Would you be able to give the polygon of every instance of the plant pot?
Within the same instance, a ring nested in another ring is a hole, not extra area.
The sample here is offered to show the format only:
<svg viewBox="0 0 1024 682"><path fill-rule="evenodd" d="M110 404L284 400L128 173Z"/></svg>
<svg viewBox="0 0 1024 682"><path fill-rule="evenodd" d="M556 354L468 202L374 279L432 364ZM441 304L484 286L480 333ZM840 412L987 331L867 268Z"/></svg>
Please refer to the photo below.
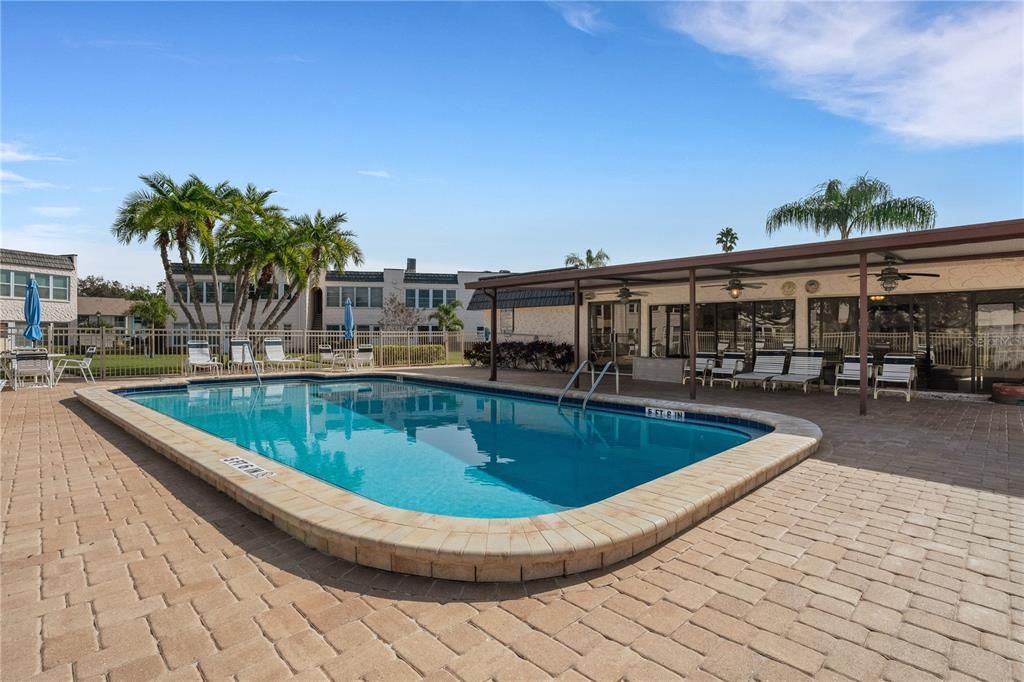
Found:
<svg viewBox="0 0 1024 682"><path fill-rule="evenodd" d="M1018 405L1024 406L1024 384L994 383L992 386L992 396L994 401L1001 404Z"/></svg>

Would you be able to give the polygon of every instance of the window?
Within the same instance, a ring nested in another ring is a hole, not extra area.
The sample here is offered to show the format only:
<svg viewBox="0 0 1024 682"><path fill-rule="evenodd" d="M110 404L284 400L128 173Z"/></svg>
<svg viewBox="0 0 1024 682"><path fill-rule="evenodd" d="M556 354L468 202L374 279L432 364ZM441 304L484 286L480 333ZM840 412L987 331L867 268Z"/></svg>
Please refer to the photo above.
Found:
<svg viewBox="0 0 1024 682"><path fill-rule="evenodd" d="M350 300L353 301L353 306L355 300L354 287L341 287L341 305L344 306L346 302Z"/></svg>
<svg viewBox="0 0 1024 682"><path fill-rule="evenodd" d="M50 275L38 274L35 277L39 293L40 299L50 299Z"/></svg>
<svg viewBox="0 0 1024 682"><path fill-rule="evenodd" d="M52 275L51 280L51 298L55 300L61 300L65 301L69 300L69 286L70 278L67 276Z"/></svg>
<svg viewBox="0 0 1024 682"><path fill-rule="evenodd" d="M340 287L327 287L326 292L326 307L340 307L341 303L340 294Z"/></svg>
<svg viewBox="0 0 1024 682"><path fill-rule="evenodd" d="M444 303L444 290L437 289L433 290L432 303L432 307L436 307Z"/></svg>
<svg viewBox="0 0 1024 682"><path fill-rule="evenodd" d="M423 309L430 308L430 289L419 289L418 292L418 302L417 307Z"/></svg>
<svg viewBox="0 0 1024 682"><path fill-rule="evenodd" d="M211 304L215 303L215 288L212 282L204 282L201 287L200 291L202 298L202 303Z"/></svg>
<svg viewBox="0 0 1024 682"><path fill-rule="evenodd" d="M189 291L186 282L182 281L176 283L176 285L181 302L186 303L190 303Z"/></svg>
<svg viewBox="0 0 1024 682"><path fill-rule="evenodd" d="M383 307L383 287L370 287L370 307L379 308Z"/></svg>
<svg viewBox="0 0 1024 682"><path fill-rule="evenodd" d="M292 324L288 323L284 323L286 324L283 324L283 331L288 332L292 330Z"/></svg>
<svg viewBox="0 0 1024 682"><path fill-rule="evenodd" d="M355 290L355 294L352 300L355 307L369 307L369 289L366 287L357 287Z"/></svg>
<svg viewBox="0 0 1024 682"><path fill-rule="evenodd" d="M7 297L24 298L29 279L34 276L41 300L69 300L69 277L56 275L6 270L0 270L0 296Z"/></svg>
<svg viewBox="0 0 1024 682"><path fill-rule="evenodd" d="M12 287L11 280L12 272L8 270L0 270L0 296L5 297L12 297Z"/></svg>
<svg viewBox="0 0 1024 682"><path fill-rule="evenodd" d="M445 290L445 296L444 303L450 303L457 300L457 290L451 289L447 289L449 290Z"/></svg>
<svg viewBox="0 0 1024 682"><path fill-rule="evenodd" d="M26 289L29 278L29 273L23 272L13 272L13 295L17 298L24 298L26 293Z"/></svg>
<svg viewBox="0 0 1024 682"><path fill-rule="evenodd" d="M682 340L684 325L683 305L651 305L649 309L650 341L650 357L681 357L683 344ZM688 318L685 322L688 331Z"/></svg>
<svg viewBox="0 0 1024 682"><path fill-rule="evenodd" d="M337 324L330 324L326 325L326 331L331 332L337 332L341 330L341 326Z"/></svg>
<svg viewBox="0 0 1024 682"><path fill-rule="evenodd" d="M228 282L224 283L221 283L221 303L233 303L235 299L235 284L232 282Z"/></svg>
<svg viewBox="0 0 1024 682"><path fill-rule="evenodd" d="M412 308L416 307L416 289L405 289L405 303L406 307Z"/></svg>

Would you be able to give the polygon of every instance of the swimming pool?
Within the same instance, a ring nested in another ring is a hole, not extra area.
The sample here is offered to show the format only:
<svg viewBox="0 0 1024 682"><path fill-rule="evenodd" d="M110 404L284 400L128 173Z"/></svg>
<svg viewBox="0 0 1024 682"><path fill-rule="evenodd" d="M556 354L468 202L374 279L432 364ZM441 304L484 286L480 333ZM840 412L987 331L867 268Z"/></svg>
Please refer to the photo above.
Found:
<svg viewBox="0 0 1024 682"><path fill-rule="evenodd" d="M551 399L480 391L397 378L364 377L350 380L320 381L303 380L231 385L201 384L161 391L127 392L124 397L148 408L326 482L388 506L419 512L471 518L517 518L548 514L592 504L681 469L764 434L769 428L752 422L727 424L692 415L681 420L651 418L635 411L592 407L584 413L570 404L558 409Z"/></svg>

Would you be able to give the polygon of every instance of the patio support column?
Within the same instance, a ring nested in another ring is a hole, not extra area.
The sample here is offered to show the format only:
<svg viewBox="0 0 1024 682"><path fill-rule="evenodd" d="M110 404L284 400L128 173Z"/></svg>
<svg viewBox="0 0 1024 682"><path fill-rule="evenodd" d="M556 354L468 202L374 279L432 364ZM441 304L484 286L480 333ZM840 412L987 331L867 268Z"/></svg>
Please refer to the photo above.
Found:
<svg viewBox="0 0 1024 682"><path fill-rule="evenodd" d="M574 280L574 301L573 305L574 319L574 361L576 364L575 371L581 363L580 356L580 316L581 302L580 279ZM574 382L574 388L579 388L579 376L577 375Z"/></svg>
<svg viewBox="0 0 1024 682"><path fill-rule="evenodd" d="M697 346L696 323L696 277L695 268L690 268L689 273L689 327L688 331L690 387L689 396L691 400L696 400L696 352Z"/></svg>
<svg viewBox="0 0 1024 682"><path fill-rule="evenodd" d="M858 338L860 373L859 396L859 415L867 415L868 375L868 366L867 362L868 348L868 308L867 285L867 254L862 252L859 256L859 305L858 328Z"/></svg>
<svg viewBox="0 0 1024 682"><path fill-rule="evenodd" d="M491 330L490 343L490 370L489 381L497 381L497 367L496 365L497 359L497 298L498 290L494 288L488 296L491 298L490 323Z"/></svg>

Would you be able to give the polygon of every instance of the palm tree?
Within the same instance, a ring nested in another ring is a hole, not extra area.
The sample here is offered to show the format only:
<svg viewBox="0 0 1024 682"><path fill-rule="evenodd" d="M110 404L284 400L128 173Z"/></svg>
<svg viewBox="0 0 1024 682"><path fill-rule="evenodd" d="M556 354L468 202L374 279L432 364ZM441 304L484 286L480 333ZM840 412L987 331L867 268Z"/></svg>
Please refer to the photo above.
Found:
<svg viewBox="0 0 1024 682"><path fill-rule="evenodd" d="M716 245L720 246L723 252L732 252L735 248L738 242L738 234L730 227L725 227L717 233L716 240Z"/></svg>
<svg viewBox="0 0 1024 682"><path fill-rule="evenodd" d="M599 249L595 254L590 248L585 253L584 258L575 253L568 254L565 258L565 264L567 267L590 268L602 267L608 264L610 259L607 253L603 249Z"/></svg>
<svg viewBox="0 0 1024 682"><path fill-rule="evenodd" d="M914 230L934 228L936 216L934 205L922 197L893 198L891 187L882 181L863 174L847 187L841 180L832 179L819 186L814 193L804 199L783 205L770 212L766 222L766 232L770 235L789 223L827 237L834 231L838 231L840 239L848 239L855 231L861 233L903 229Z"/></svg>
<svg viewBox="0 0 1024 682"><path fill-rule="evenodd" d="M140 319L150 327L150 356L154 355L154 347L156 340L155 330L157 326L164 327L168 318L176 319L176 314L164 295L157 293L151 293L142 298L134 301L129 310L130 315Z"/></svg>
<svg viewBox="0 0 1024 682"><path fill-rule="evenodd" d="M134 241L145 242L152 239L154 247L159 251L164 271L166 285L172 293L173 300L179 305L190 325L196 327L196 319L182 299L173 279L173 273L169 253L171 246L176 243L179 218L174 202L167 200L164 194L143 189L132 192L126 197L119 210L111 231L117 240L123 244L129 244ZM148 187L153 176L140 176Z"/></svg>
<svg viewBox="0 0 1024 682"><path fill-rule="evenodd" d="M314 215L304 214L291 219L294 232L297 255L305 264L304 274L290 283L288 303L282 307L283 298L268 317L263 327L274 328L296 303L300 293L306 289L310 281L314 281L326 271L331 269L342 271L350 264L362 265L364 255L355 240L356 235L353 231L339 229L348 221L345 213L337 213L325 216L319 209Z"/></svg>
<svg viewBox="0 0 1024 682"><path fill-rule="evenodd" d="M236 272L236 284L235 301L229 323L232 330L237 330L242 316L248 307L248 329L254 329L259 297L267 294L266 307L273 298L270 292L275 273L279 269L287 273L301 271L291 228L283 214L272 213L262 218L254 216L236 218L230 231L225 234L220 243L220 249L222 256ZM252 287L252 297L248 294Z"/></svg>
<svg viewBox="0 0 1024 682"><path fill-rule="evenodd" d="M456 309L462 306L462 302L457 299L453 301L441 304L436 307L435 311L428 316L428 319L435 319L438 323L438 327L444 332L464 329L464 323L456 314Z"/></svg>

